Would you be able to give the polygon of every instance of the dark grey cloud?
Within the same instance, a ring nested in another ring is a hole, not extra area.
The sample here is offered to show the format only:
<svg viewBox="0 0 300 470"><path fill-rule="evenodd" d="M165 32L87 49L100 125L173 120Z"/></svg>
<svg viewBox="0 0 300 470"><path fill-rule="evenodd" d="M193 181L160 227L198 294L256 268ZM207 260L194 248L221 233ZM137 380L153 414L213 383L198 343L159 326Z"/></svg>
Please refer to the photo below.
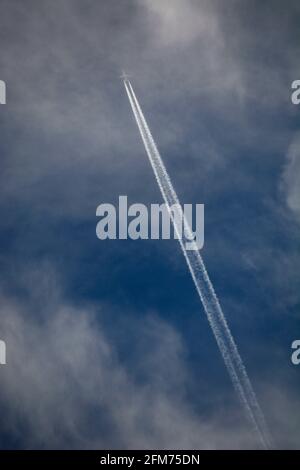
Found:
<svg viewBox="0 0 300 470"><path fill-rule="evenodd" d="M2 176L2 191L8 198L21 198L30 205L34 202L55 214L74 214L78 217L85 217L89 201L94 198L99 187L107 189L107 179L114 188L114 181L119 181L121 174L132 187L148 173L136 131L130 119L125 95L118 78L121 68L128 68L132 73L160 143L171 165L183 167L179 181L184 188L190 185L194 195L206 178L211 178L211 169L217 168L226 169L233 162L230 147L240 146L240 141L263 143L269 147L284 146L288 139L284 130L280 134L262 126L248 110L249 104L258 103L263 112L276 112L289 98L287 87L295 69L295 59L290 56L285 59L284 68L274 60L266 61L263 51L269 52L270 42L277 43L287 38L290 13L283 21L278 7L274 9L268 37L263 37L263 20L251 24L257 17L249 6L246 10L249 15L251 29L246 23L241 10L235 2L226 10L221 2L199 2L177 0L173 7L166 1L110 2L109 8L104 4L91 1L84 3L65 0L58 3L48 2L2 2L1 28L5 46L1 58L1 67L9 86L9 102L6 111L19 131L18 138L14 138L13 151L5 161ZM225 115L229 141L224 149L216 136L220 131L220 121ZM192 181L185 171L188 152L188 163L197 171ZM185 139L191 127L201 136L196 144L194 138ZM49 192L54 179L57 191L50 197L45 197L45 191ZM207 115L218 113L219 118L207 121ZM178 148L182 149L180 157L171 157ZM83 182L92 180L96 173L99 179L87 185ZM174 109L170 121L168 109L171 103ZM199 114L195 124L195 105ZM163 101L165 110L159 109Z"/></svg>

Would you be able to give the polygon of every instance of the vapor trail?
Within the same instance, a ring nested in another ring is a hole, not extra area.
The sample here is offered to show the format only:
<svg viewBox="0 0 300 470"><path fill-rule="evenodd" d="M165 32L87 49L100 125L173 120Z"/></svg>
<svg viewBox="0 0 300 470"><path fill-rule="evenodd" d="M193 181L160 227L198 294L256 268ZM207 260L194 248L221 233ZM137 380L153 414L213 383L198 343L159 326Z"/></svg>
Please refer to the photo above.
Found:
<svg viewBox="0 0 300 470"><path fill-rule="evenodd" d="M164 200L167 206L185 258L197 291L201 300L209 322L233 384L243 406L264 448L271 448L271 438L261 409L234 340L207 272L204 263L195 243L192 250L187 250L180 234L180 228L178 224L178 219L184 221L185 232L188 239L192 240L191 230L181 208L178 198L162 160L144 116L129 80L125 78L123 82L148 156ZM175 205L182 218L174 217L170 208Z"/></svg>

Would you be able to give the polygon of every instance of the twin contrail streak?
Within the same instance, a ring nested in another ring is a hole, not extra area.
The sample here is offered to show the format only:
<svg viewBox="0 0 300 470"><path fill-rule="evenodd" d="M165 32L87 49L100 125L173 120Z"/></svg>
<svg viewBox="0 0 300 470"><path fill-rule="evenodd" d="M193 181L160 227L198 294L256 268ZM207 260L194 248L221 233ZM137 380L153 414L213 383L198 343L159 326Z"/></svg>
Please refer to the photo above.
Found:
<svg viewBox="0 0 300 470"><path fill-rule="evenodd" d="M182 237L178 236L181 247L197 291L202 303L219 348L233 384L236 391L241 401L246 413L259 437L261 443L264 448L271 448L271 438L266 425L264 417L259 405L242 360L240 356L217 297L201 256L195 244L192 250L187 250ZM185 218L177 196L158 150L139 104L129 80L125 76L124 83L125 87L132 109L137 124L148 156L158 184L165 202L169 210L174 226L175 233L179 234L178 219L172 213L169 208L175 205L179 208L180 214L184 219L185 232L190 240L194 237L190 236L192 232Z"/></svg>

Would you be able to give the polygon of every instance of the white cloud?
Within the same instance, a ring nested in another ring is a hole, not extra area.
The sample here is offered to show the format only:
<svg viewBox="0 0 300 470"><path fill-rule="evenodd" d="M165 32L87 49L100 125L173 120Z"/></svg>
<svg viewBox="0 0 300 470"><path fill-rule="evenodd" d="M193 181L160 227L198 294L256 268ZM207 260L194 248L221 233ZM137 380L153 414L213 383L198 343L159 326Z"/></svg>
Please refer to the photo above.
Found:
<svg viewBox="0 0 300 470"><path fill-rule="evenodd" d="M160 45L187 45L199 37L213 38L215 42L217 35L219 38L219 32L217 24L217 18L207 7L206 1L199 8L199 3L192 0L174 0L171 2L167 0L145 0L140 3L147 7L149 13L153 15L151 25L154 30L154 36Z"/></svg>
<svg viewBox="0 0 300 470"><path fill-rule="evenodd" d="M117 345L111 341L102 320L102 310L110 307L76 307L62 297L58 281L48 265L23 277L24 287L27 293L22 302L15 302L3 294L0 298L0 317L1 335L7 343L7 365L1 367L0 403L2 429L25 448L177 448L188 449L255 448L257 443L249 425L245 420L237 400L234 407L228 403L219 415L208 413L204 417L194 409L186 395L186 389L191 380L185 361L185 348L179 333L167 323L152 314L144 315L141 321L127 319L123 335L134 334L131 343L131 360L119 355ZM260 388L271 420L277 445L297 448L297 421L293 418L296 399L278 383L269 383ZM38 271L41 284L35 282ZM45 303L45 309L41 308L41 298ZM204 375L199 382L199 394Z"/></svg>
<svg viewBox="0 0 300 470"><path fill-rule="evenodd" d="M185 396L185 389L189 380L184 358L184 348L179 334L168 324L152 315L145 316L142 322L133 324L138 346L132 342L133 358L132 371L125 358L119 357L116 349L107 338L102 325L101 309L76 307L63 300L51 275L41 271L39 276L44 281L38 286L33 284L34 275L29 274L27 302L15 302L2 295L0 301L0 316L1 334L7 343L7 365L1 367L0 406L2 411L1 427L27 448L99 448L103 447L140 448L240 448L257 445L246 423L242 425L240 421L242 415L237 402L235 410L228 408L222 417L211 416L204 419L195 412ZM41 294L46 303L44 311L39 301ZM142 373L143 380L137 380L137 373ZM226 429L228 422L232 423L230 429Z"/></svg>

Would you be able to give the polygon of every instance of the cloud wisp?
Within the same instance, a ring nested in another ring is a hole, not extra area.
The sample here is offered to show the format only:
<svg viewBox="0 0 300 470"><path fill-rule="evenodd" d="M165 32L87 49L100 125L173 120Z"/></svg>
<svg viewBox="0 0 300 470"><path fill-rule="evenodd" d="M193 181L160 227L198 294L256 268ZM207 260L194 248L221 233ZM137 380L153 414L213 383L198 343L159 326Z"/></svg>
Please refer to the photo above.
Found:
<svg viewBox="0 0 300 470"><path fill-rule="evenodd" d="M55 274L39 269L39 275L44 281L41 285L23 284L28 300L19 302L4 294L0 295L0 316L1 332L6 339L8 348L8 364L1 369L0 406L2 418L2 430L11 437L13 447L45 449L49 448L76 449L123 448L159 449L194 448L206 449L223 448L241 448L256 446L235 409L229 408L227 416L200 416L186 397L186 389L189 378L183 341L176 329L150 312L123 333L131 337L131 348L133 353L134 369L126 358L120 356L116 342L111 342L109 330L103 319L103 312L108 310L113 315L110 305L78 307L65 298L57 284ZM41 309L40 296L48 298L48 305ZM142 370L142 379L138 378L137 370ZM27 280L32 275L28 271Z"/></svg>

